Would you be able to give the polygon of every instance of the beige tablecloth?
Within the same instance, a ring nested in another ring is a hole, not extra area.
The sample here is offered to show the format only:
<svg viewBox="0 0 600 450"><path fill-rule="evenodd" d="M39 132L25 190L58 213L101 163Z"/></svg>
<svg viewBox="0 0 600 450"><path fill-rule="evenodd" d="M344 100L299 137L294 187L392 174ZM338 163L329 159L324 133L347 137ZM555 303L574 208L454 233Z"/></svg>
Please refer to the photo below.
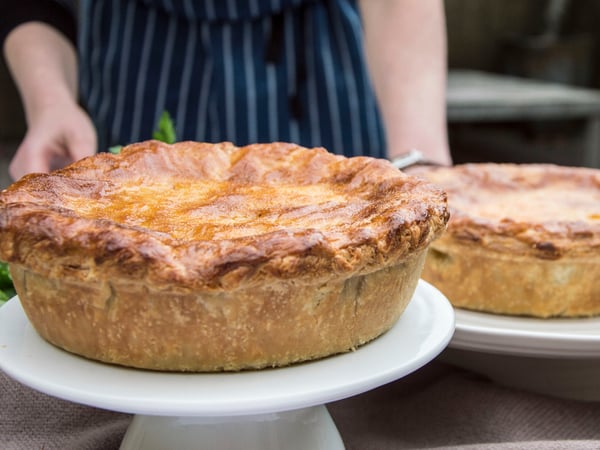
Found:
<svg viewBox="0 0 600 450"><path fill-rule="evenodd" d="M436 360L405 378L357 396L329 404L328 408L338 428L348 450L376 450L422 448L505 450L514 449L600 449L600 402L580 402L561 399L505 388L474 374ZM0 450L54 449L67 450L91 449L106 450L118 448L131 419L130 415L112 412L72 403L51 397L23 386L0 372L0 401L2 417L0 423Z"/></svg>

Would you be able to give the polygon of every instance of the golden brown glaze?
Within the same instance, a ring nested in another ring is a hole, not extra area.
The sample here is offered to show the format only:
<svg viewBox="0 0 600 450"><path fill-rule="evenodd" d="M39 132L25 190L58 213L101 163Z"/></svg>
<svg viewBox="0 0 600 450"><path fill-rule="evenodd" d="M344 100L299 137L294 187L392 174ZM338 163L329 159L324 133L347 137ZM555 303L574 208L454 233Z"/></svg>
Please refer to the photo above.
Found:
<svg viewBox="0 0 600 450"><path fill-rule="evenodd" d="M423 248L444 229L447 218L444 194L424 183L402 174L385 161L367 158L349 159L333 155L321 149L303 149L290 144L256 145L240 148L227 143L214 145L186 142L169 146L156 141L125 147L120 155L102 154L53 173L27 175L0 195L1 227L0 259L25 265L40 273L53 276L98 277L130 276L169 288L175 284L192 288L234 289L243 284L263 283L266 278L302 278L310 282L365 271L402 259Z"/></svg>
<svg viewBox="0 0 600 450"><path fill-rule="evenodd" d="M600 314L600 181L600 171L596 169L539 164L482 164L459 165L449 168L420 168L411 170L411 174L423 177L447 191L451 216L446 234L432 245L423 276L446 294L455 306L498 313L540 316L586 316Z"/></svg>
<svg viewBox="0 0 600 450"><path fill-rule="evenodd" d="M36 329L52 343L92 358L131 366L172 370L227 370L285 364L348 350L379 335L396 320L411 296L398 292L398 280L406 279L405 288L412 296L427 246L444 231L448 218L445 193L429 183L403 174L386 161L365 157L347 158L319 149L308 149L285 143L259 144L239 148L229 143L212 144L185 142L171 145L150 141L124 147L120 155L100 154L49 174L32 174L21 179L0 194L0 259L10 262L19 296ZM322 323L321 309L330 317L340 316L312 338L302 330ZM303 346L293 347L281 334L286 330L298 339L301 332L308 336ZM386 273L385 285L361 294L373 278L381 281ZM151 351L140 347L142 340L163 342ZM286 342L287 353L275 349L277 342ZM363 300L370 315L357 314ZM395 299L390 306L386 306L383 296ZM193 347L180 341L195 340Z"/></svg>

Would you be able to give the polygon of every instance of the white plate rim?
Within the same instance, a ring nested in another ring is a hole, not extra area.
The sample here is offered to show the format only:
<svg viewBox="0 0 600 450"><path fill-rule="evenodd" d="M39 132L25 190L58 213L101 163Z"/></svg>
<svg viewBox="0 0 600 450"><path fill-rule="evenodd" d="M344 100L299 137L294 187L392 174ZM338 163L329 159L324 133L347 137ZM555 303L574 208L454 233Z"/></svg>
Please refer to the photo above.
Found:
<svg viewBox="0 0 600 450"><path fill-rule="evenodd" d="M496 315L488 313L455 308L456 331L448 347L459 349L512 355L569 358L600 358L600 318L571 318L549 319Z"/></svg>
<svg viewBox="0 0 600 450"><path fill-rule="evenodd" d="M377 387L412 373L437 356L448 344L454 332L454 310L446 298L434 287L420 280L412 300L395 326L384 335L353 352L281 369L224 374L186 374L158 373L113 366L84 359L54 347L39 337L28 321L16 296L0 308L0 368L17 381L37 390L66 400L106 409L135 414L182 416L229 416L271 413L313 406L339 400ZM388 357L395 352L404 354L405 359L398 361Z"/></svg>

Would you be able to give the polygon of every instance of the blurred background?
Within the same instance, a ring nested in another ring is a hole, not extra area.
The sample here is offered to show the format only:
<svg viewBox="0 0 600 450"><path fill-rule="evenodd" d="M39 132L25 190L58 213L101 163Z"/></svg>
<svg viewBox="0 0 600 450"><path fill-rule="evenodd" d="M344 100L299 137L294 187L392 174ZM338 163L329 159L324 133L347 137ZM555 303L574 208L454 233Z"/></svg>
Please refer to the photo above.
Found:
<svg viewBox="0 0 600 450"><path fill-rule="evenodd" d="M595 24L600 16L600 2L592 0L527 0L509 1L446 0L449 62L448 114L450 141L455 162L476 161L552 162L558 164L600 167L600 70L598 66L600 47L600 30Z"/></svg>
<svg viewBox="0 0 600 450"><path fill-rule="evenodd" d="M568 165L600 167L600 69L597 63L600 59L600 29L596 26L600 13L600 2L593 0L520 0L513 1L445 0L448 34L449 81L448 86L448 118L450 142L455 162L479 161L546 162ZM0 188L9 184L6 166L25 131L24 119L18 94L2 60L0 66Z"/></svg>

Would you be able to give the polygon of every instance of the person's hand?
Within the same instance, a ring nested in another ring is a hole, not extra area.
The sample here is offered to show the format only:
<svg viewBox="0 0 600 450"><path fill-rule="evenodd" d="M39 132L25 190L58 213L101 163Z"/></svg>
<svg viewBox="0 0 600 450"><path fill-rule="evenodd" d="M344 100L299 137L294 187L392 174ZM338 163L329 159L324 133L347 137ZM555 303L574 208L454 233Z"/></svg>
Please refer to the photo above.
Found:
<svg viewBox="0 0 600 450"><path fill-rule="evenodd" d="M96 132L90 119L77 102L77 58L75 46L61 33L45 23L33 21L23 23L12 30L5 39L3 51L8 67L19 90L23 102L27 125L27 133L9 166L9 175L15 180L30 172L47 172L94 153L96 149Z"/></svg>
<svg viewBox="0 0 600 450"><path fill-rule="evenodd" d="M27 173L38 172L47 172L59 168L84 157L92 155L96 152L96 133L93 125L89 117L83 109L72 100L63 104L50 106L34 113L29 116L28 130L24 139L18 148L9 166L9 174L15 181Z"/></svg>

